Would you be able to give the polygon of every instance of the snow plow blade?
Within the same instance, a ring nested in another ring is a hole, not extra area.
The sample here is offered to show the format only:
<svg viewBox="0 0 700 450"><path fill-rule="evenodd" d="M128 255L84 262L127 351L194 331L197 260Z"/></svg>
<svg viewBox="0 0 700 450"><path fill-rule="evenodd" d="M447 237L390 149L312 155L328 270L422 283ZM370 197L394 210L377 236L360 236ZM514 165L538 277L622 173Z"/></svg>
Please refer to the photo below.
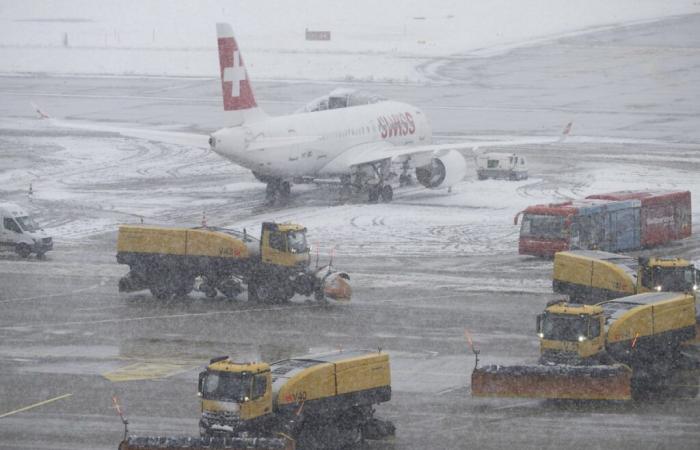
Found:
<svg viewBox="0 0 700 450"><path fill-rule="evenodd" d="M615 364L616 365L583 366L560 365L510 366L492 365L474 369L472 376L472 396L483 397L518 397L552 399L593 400L632 400L631 380L632 372L626 365Z"/></svg>
<svg viewBox="0 0 700 450"><path fill-rule="evenodd" d="M282 437L278 438L249 438L227 437L148 437L130 436L120 443L118 450L149 450L172 449L203 450L244 450L248 449L265 450L295 450L294 440Z"/></svg>

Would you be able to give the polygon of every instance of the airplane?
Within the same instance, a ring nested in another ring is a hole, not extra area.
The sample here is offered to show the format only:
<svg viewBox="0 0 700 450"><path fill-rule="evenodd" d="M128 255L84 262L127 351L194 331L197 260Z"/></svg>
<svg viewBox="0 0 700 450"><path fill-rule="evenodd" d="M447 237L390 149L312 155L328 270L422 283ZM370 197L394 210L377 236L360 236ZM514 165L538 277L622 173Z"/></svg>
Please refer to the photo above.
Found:
<svg viewBox="0 0 700 450"><path fill-rule="evenodd" d="M257 179L266 184L266 200L287 202L293 183L334 183L340 185L342 194L367 192L369 202L393 200L393 186L398 179L399 185L412 184L414 175L417 182L428 189L449 188L463 180L467 173L467 162L460 150L467 150L559 142L570 132L570 122L561 137L522 138L504 141L471 141L433 145L431 126L427 115L416 106L349 89L338 89L323 97L316 99L292 114L274 117L268 115L258 106L240 49L229 24L219 22L216 26L224 112L227 126L207 136L188 133L110 127L101 125L61 123L71 127L114 131L127 136L210 149L222 157L250 170ZM398 178L394 170L400 166ZM35 107L40 115L45 114Z"/></svg>

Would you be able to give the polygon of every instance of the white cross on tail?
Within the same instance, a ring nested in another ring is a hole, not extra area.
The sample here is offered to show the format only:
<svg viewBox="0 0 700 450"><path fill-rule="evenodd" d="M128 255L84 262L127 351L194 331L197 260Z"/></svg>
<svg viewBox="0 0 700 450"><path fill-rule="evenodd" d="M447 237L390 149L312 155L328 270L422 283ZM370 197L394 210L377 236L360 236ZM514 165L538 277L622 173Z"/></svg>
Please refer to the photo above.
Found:
<svg viewBox="0 0 700 450"><path fill-rule="evenodd" d="M223 81L226 82L232 81L232 89L231 96L235 98L240 97L240 82L246 80L246 72L245 67L242 66L240 60L240 53L238 50L234 50L233 55L233 67L228 67L224 68Z"/></svg>

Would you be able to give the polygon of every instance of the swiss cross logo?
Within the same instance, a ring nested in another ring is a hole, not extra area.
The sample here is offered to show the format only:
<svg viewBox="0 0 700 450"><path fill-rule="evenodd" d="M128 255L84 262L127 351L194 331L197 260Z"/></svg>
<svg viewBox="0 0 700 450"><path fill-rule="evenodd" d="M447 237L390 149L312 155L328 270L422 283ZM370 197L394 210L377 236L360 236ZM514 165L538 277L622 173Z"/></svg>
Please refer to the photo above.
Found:
<svg viewBox="0 0 700 450"><path fill-rule="evenodd" d="M218 44L224 105L225 111L234 110L239 110L252 108L257 106L251 88L243 61L234 38L232 37L218 38Z"/></svg>
<svg viewBox="0 0 700 450"><path fill-rule="evenodd" d="M223 73L223 82L231 82L232 86L231 97L240 97L241 87L240 85L242 81L245 81L247 77L245 68L241 64L239 51L235 50L233 53L233 67L225 67Z"/></svg>

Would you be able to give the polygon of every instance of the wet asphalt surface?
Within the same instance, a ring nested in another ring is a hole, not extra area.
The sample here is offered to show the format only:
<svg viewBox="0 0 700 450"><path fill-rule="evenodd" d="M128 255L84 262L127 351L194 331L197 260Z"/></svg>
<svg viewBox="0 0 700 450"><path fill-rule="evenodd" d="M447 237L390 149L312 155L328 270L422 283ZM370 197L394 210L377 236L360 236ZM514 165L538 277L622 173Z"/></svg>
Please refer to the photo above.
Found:
<svg viewBox="0 0 700 450"><path fill-rule="evenodd" d="M111 406L111 395L119 396L135 434L197 434L196 375L211 357L226 354L242 359L267 361L334 348L382 348L392 355L393 401L378 407L378 414L398 426L395 439L371 444L371 448L695 448L700 437L699 398L659 398L643 403L556 403L518 399L471 399L468 379L474 360L463 335L468 329L481 351L482 363L535 362L538 353L533 318L553 296L548 286L552 263L516 255L517 229L501 233L488 219L500 209L483 208L484 227L446 226L425 237L436 245L412 244L415 235L377 215L370 225L355 227L364 210L360 200L350 205L349 222L336 231L315 226L316 238L326 241L342 234L336 265L350 272L355 293L352 303L321 305L296 297L291 304L274 306L206 299L201 293L161 303L145 293L119 294L115 285L127 269L114 261L115 232L101 228L57 238L56 249L41 261L3 253L0 263L0 448L115 449L124 430ZM688 188L700 200L700 70L699 16L565 39L491 58L453 58L431 75L435 84L359 86L424 107L440 140L468 134L554 134L573 117L578 135L648 139L644 144L572 144L566 152L534 147L523 149L538 180L518 187L515 194L524 198L576 196L601 177L626 177L648 186ZM36 166L36 172L84 190L86 199L41 198L33 206L44 210L42 221L59 227L80 215L134 220L130 209L103 205L90 197L99 167L51 171L52 131L24 124L31 116L30 99L62 117L180 125L180 129L208 132L221 125L217 80L19 77L0 77L2 157L16 170ZM233 223L256 216L287 214L304 223L313 210L340 206L322 189L298 189L288 209L265 209L263 190L247 172L206 153L193 158L177 148L118 140L144 170L127 185L120 185L126 205L130 195L173 194L218 202L208 212L209 223ZM337 86L332 83L255 82L259 103L272 114L287 112ZM398 193L396 205L417 214L444 214L448 206L430 206L435 194L417 190ZM200 220L200 210L176 202L156 218L171 225L190 225ZM688 240L665 247L662 252L700 260L700 239L696 233ZM114 136L66 131L68 138L115 143ZM213 189L233 178L251 182L251 187L228 193ZM2 187L4 198L21 200L25 180ZM151 379L112 382L120 375ZM23 411L19 409L57 398L54 402Z"/></svg>

